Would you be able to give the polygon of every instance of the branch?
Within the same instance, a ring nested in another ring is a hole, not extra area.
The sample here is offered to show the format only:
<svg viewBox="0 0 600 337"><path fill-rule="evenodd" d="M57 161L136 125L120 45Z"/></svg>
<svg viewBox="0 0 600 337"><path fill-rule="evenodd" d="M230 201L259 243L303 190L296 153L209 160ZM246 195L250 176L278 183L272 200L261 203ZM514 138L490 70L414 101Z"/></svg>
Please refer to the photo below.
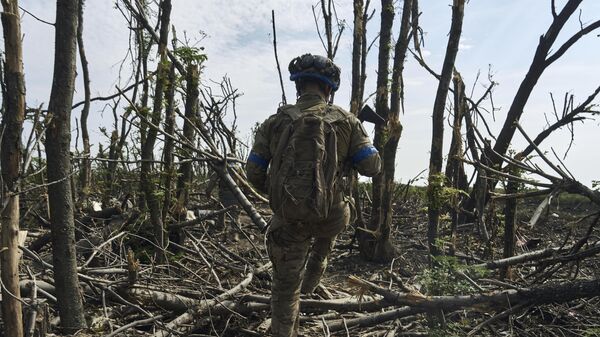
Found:
<svg viewBox="0 0 600 337"><path fill-rule="evenodd" d="M582 37L596 29L600 27L600 20L598 20L587 26L587 27L583 28L566 41L555 53L547 57L545 64L546 67L551 64L559 58L574 44Z"/></svg>
<svg viewBox="0 0 600 337"><path fill-rule="evenodd" d="M274 52L279 78L281 88L282 92L282 102L284 105L287 104L286 96L283 82L281 70L279 61L278 57L277 46L276 34L275 13L273 9L272 11L272 22L273 40L273 44Z"/></svg>

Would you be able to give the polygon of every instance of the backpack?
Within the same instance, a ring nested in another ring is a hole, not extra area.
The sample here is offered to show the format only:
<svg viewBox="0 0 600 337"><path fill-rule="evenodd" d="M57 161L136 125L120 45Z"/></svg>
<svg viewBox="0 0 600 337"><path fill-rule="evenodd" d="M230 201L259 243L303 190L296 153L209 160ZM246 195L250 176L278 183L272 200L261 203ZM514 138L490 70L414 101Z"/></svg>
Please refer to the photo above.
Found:
<svg viewBox="0 0 600 337"><path fill-rule="evenodd" d="M315 223L327 219L336 191L336 182L338 174L337 139L335 130L332 124L340 117L327 106L325 113L321 110L309 110L301 111L296 106L291 105L282 107L281 112L287 114L292 120L282 132L273 155L269 175L269 196L271 209L285 220L291 222Z"/></svg>

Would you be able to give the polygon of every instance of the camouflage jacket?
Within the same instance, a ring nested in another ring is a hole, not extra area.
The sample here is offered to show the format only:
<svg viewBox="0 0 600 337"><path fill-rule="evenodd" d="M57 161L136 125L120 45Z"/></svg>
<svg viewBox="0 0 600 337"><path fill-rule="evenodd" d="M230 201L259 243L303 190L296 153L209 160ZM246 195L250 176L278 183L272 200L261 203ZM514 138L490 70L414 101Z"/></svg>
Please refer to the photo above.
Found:
<svg viewBox="0 0 600 337"><path fill-rule="evenodd" d="M367 134L359 120L354 115L335 105L331 105L326 109L328 104L320 95L309 93L299 97L295 106L302 111L315 110L327 111L338 115L333 124L336 131L339 166L353 168L363 175L372 176L378 174L381 168L381 160L377 150L373 146ZM287 113L281 113L292 106L287 105L279 108L277 113L269 117L258 129L256 133L253 146L248 158L246 168L249 181L258 189L263 192L267 191L267 175L269 164L278 144L282 131L293 121Z"/></svg>

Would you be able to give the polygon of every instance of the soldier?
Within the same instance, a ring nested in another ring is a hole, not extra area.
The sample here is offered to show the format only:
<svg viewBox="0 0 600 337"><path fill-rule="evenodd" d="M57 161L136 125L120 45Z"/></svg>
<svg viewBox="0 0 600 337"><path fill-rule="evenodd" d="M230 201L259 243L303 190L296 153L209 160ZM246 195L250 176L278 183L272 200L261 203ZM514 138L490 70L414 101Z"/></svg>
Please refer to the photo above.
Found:
<svg viewBox="0 0 600 337"><path fill-rule="evenodd" d="M326 267L327 257L331 251L336 237L350 221L352 200L346 184L353 168L365 176L374 176L380 172L381 158L358 119L340 107L328 103L331 93L338 89L340 82L340 70L328 57L306 54L292 60L289 65L290 80L295 81L297 92L297 101L295 105L283 105L258 128L253 147L247 162L247 175L250 182L262 191L269 194L270 205L274 213L267 234L267 249L273 265L272 298L271 302L272 316L271 330L274 336L298 336L299 292L307 294L315 290Z"/></svg>

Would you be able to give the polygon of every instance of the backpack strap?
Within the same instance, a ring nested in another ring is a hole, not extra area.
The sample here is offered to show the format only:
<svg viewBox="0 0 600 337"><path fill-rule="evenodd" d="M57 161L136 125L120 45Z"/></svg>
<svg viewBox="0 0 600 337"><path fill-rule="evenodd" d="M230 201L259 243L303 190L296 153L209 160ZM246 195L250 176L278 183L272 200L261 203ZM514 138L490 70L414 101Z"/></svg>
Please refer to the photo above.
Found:
<svg viewBox="0 0 600 337"><path fill-rule="evenodd" d="M302 114L302 112L299 108L294 105L286 105L279 108L279 113L281 113L285 114L290 117L293 121L297 120Z"/></svg>

